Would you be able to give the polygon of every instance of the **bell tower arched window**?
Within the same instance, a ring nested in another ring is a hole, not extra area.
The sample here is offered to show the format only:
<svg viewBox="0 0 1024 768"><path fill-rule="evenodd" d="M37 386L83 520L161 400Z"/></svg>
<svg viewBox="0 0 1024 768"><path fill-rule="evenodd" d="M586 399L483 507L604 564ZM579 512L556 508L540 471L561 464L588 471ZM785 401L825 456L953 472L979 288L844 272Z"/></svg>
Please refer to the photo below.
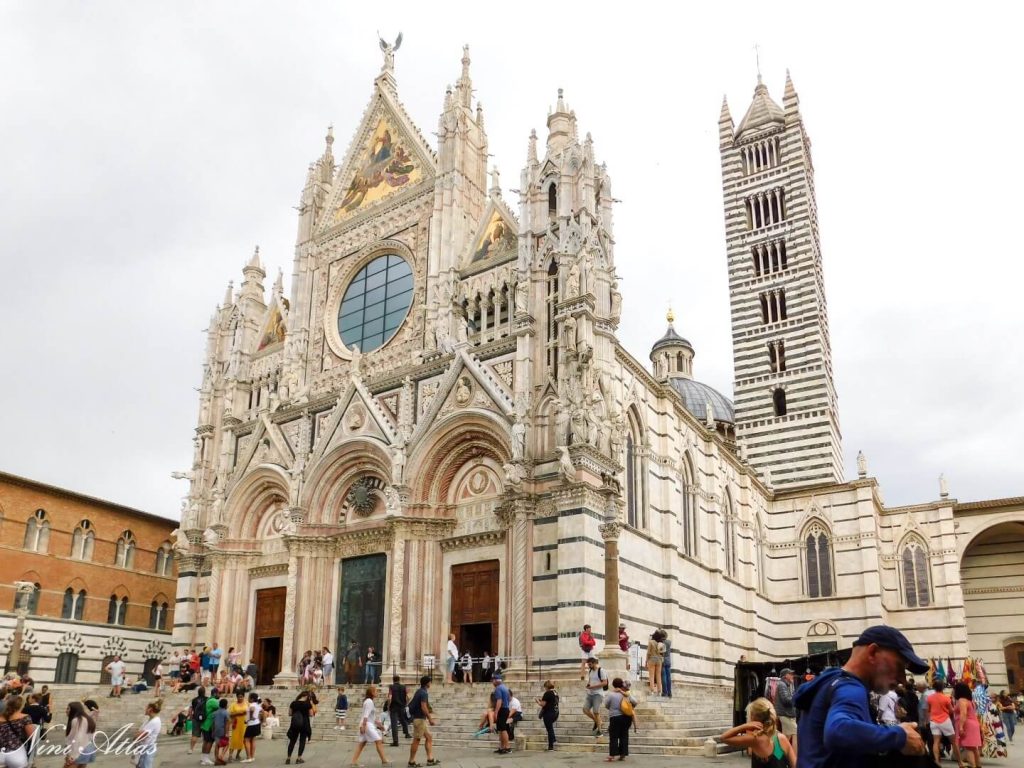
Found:
<svg viewBox="0 0 1024 768"><path fill-rule="evenodd" d="M558 214L557 189L556 183L553 180L548 187L548 210L549 218L553 220L557 218Z"/></svg>
<svg viewBox="0 0 1024 768"><path fill-rule="evenodd" d="M907 607L927 607L931 605L930 584L930 578L927 549L922 541L916 537L910 537L903 546L900 557L904 602Z"/></svg>
<svg viewBox="0 0 1024 768"><path fill-rule="evenodd" d="M773 407L775 416L779 417L787 415L787 404L785 391L781 388L779 388L773 391Z"/></svg>
<svg viewBox="0 0 1024 768"><path fill-rule="evenodd" d="M808 596L813 598L833 596L834 592L831 545L830 535L828 531L821 523L816 521L807 528L803 539L803 543L805 566L805 591Z"/></svg>

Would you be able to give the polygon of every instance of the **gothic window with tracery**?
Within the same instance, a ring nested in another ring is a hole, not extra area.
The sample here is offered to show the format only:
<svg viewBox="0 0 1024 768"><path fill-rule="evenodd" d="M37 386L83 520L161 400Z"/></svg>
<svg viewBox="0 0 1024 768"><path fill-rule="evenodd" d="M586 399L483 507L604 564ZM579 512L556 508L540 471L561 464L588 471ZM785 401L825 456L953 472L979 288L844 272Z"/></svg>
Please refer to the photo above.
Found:
<svg viewBox="0 0 1024 768"><path fill-rule="evenodd" d="M627 502L627 524L636 528L646 528L647 523L646 508L646 461L641 454L640 447L642 443L638 418L631 408L628 415L629 429L626 440L626 480Z"/></svg>
<svg viewBox="0 0 1024 768"><path fill-rule="evenodd" d="M805 572L806 578L805 589L808 596L813 598L822 597L830 597L834 594L831 543L831 538L829 532L821 523L816 521L806 530L804 538Z"/></svg>
<svg viewBox="0 0 1024 768"><path fill-rule="evenodd" d="M916 537L911 537L904 546L901 553L901 570L903 585L904 600L907 607L926 607L931 605L930 586L930 579L927 548L921 540Z"/></svg>
<svg viewBox="0 0 1024 768"><path fill-rule="evenodd" d="M725 573L732 578L736 575L737 565L735 518L735 510L730 493L726 489L723 513L723 544Z"/></svg>
<svg viewBox="0 0 1024 768"><path fill-rule="evenodd" d="M696 557L698 550L698 508L696 476L688 453L683 460L682 485L682 537L683 551L687 556Z"/></svg>

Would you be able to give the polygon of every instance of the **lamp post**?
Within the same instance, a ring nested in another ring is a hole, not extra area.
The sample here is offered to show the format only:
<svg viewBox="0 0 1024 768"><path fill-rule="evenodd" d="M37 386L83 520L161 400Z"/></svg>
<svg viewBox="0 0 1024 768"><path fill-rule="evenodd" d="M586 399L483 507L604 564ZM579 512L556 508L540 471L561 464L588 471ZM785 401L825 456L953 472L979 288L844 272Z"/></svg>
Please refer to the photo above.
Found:
<svg viewBox="0 0 1024 768"><path fill-rule="evenodd" d="M15 605L16 625L8 661L8 665L11 671L18 673L18 668L20 661L21 646L24 633L25 621L29 611L29 604L31 597L35 590L35 584L27 581L15 581L14 585L16 593Z"/></svg>

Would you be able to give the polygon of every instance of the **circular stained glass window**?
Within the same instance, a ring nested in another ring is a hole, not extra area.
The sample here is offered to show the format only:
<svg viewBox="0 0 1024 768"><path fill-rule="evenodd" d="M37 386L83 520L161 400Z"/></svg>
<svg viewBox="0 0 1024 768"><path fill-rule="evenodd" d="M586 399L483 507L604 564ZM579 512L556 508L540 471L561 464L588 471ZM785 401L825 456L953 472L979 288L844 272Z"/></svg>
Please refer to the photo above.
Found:
<svg viewBox="0 0 1024 768"><path fill-rule="evenodd" d="M409 265L400 255L386 254L372 260L358 272L346 290L339 310L338 327L342 341L347 346L357 345L362 353L369 352L381 347L391 339L407 315L413 295L413 275Z"/></svg>

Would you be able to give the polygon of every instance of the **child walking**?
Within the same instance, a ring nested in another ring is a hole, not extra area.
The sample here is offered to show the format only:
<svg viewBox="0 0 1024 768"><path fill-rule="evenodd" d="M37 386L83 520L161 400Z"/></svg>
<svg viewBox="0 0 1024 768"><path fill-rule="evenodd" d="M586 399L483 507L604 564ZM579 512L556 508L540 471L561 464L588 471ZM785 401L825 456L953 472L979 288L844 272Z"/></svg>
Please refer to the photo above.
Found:
<svg viewBox="0 0 1024 768"><path fill-rule="evenodd" d="M348 700L344 687L338 686L335 711L336 724L334 730L345 730L348 707L349 707Z"/></svg>

